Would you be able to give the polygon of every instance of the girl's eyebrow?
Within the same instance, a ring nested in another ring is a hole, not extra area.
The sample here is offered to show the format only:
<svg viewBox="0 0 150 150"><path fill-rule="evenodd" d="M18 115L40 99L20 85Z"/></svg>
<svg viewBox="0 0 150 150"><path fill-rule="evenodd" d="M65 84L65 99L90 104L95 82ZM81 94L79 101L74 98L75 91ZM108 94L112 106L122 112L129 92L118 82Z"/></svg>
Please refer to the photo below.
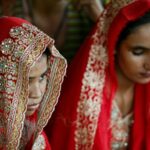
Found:
<svg viewBox="0 0 150 150"><path fill-rule="evenodd" d="M150 48L148 48L144 46L131 46L131 49L134 50L138 49L147 50L145 51L150 50Z"/></svg>
<svg viewBox="0 0 150 150"><path fill-rule="evenodd" d="M40 76L44 76L47 72L47 69L45 72L40 75ZM33 77L31 76L32 77L29 76L30 81L31 80L35 78L33 75Z"/></svg>
<svg viewBox="0 0 150 150"><path fill-rule="evenodd" d="M43 76L46 74L47 74L48 69L43 73L40 75Z"/></svg>

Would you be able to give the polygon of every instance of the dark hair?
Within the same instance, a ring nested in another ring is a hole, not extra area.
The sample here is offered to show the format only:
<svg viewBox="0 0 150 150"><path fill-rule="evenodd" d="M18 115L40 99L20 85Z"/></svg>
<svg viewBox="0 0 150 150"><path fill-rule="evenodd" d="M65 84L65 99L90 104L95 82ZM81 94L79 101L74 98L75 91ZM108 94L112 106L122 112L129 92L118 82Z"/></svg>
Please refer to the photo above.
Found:
<svg viewBox="0 0 150 150"><path fill-rule="evenodd" d="M50 52L48 47L47 47L44 52L43 54L47 55L48 57L50 54Z"/></svg>
<svg viewBox="0 0 150 150"><path fill-rule="evenodd" d="M116 49L118 50L120 46L120 45L122 42L123 41L127 38L127 36L134 32L136 29L137 28L142 25L145 24L150 23L150 11L147 12L141 17L134 21L128 23L124 29L122 31L119 36L118 40L116 44Z"/></svg>

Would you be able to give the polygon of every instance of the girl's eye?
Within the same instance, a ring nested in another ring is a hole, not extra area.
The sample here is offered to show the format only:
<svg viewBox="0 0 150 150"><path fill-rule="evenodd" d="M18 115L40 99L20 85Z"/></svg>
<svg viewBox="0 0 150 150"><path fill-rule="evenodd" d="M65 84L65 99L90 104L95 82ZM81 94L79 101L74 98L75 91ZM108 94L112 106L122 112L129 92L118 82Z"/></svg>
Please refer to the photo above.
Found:
<svg viewBox="0 0 150 150"><path fill-rule="evenodd" d="M40 76L39 82L41 82L45 79L47 78L46 74L44 74Z"/></svg>
<svg viewBox="0 0 150 150"><path fill-rule="evenodd" d="M143 54L144 52L144 50L142 49L134 49L132 52L133 54L138 56L139 55Z"/></svg>

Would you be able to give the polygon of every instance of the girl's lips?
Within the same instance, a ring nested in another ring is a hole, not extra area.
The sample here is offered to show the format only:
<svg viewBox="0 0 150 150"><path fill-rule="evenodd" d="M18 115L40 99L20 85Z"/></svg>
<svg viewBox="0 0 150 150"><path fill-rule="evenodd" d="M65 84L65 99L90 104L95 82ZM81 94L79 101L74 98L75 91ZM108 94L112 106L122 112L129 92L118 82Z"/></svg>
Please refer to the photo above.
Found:
<svg viewBox="0 0 150 150"><path fill-rule="evenodd" d="M28 105L27 108L27 110L31 110L36 109L39 107L39 104L31 104L33 105Z"/></svg>
<svg viewBox="0 0 150 150"><path fill-rule="evenodd" d="M150 77L150 72L145 72L147 73L140 73L141 76L148 78Z"/></svg>

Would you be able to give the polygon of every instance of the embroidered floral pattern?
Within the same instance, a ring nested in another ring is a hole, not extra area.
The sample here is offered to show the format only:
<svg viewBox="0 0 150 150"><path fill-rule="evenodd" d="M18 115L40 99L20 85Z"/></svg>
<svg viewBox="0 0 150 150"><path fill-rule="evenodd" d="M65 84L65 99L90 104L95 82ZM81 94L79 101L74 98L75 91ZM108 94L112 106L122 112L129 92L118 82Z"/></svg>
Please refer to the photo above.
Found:
<svg viewBox="0 0 150 150"><path fill-rule="evenodd" d="M39 123L38 123L36 132L34 137L36 138L39 132L41 132L50 117L55 105L56 105L59 94L60 88L65 71L66 67L66 62L56 49L53 48L53 40L41 31L35 27L29 24L23 23L22 25L11 28L9 33L9 37L3 40L0 44L0 51L1 55L0 60L0 116L0 148L2 147L8 149L12 149L14 150L18 148L23 128L23 124L25 117L25 112L27 107L28 91L28 75L30 68L34 62L38 60L38 59L42 54L46 47L49 47L51 55L49 62L49 69L48 71L51 76L49 76L49 82L47 88L46 94L45 94L43 102L44 106L41 106L38 118ZM55 89L54 93L52 91ZM50 92L52 94L49 96Z"/></svg>
<svg viewBox="0 0 150 150"><path fill-rule="evenodd" d="M78 102L77 115L77 121L75 135L75 148L76 150L83 149L92 149L94 137L95 135L98 118L99 112L100 112L100 108L101 100L100 102L101 93L103 88L105 76L104 73L104 69L107 64L107 57L105 49L102 45L103 41L98 42L98 35L97 33L93 36L94 42L94 43L91 48L89 55L88 65L87 65L85 74L84 75L82 82L82 87L80 97L80 101Z"/></svg>
<svg viewBox="0 0 150 150"><path fill-rule="evenodd" d="M112 1L108 7L109 11L107 11L107 9L101 14L97 28L98 30L93 36L93 43L89 52L89 56L88 61L86 68L86 70L83 77L80 98L77 109L77 120L75 134L75 149L78 150L83 150L92 149L94 143L94 139L97 127L98 119L99 114L101 110L101 102L102 92L105 80L105 69L107 65L108 59L106 48L106 36L110 25L113 19L121 8L130 3L134 1L132 0L112 0Z"/></svg>
<svg viewBox="0 0 150 150"><path fill-rule="evenodd" d="M14 46L13 43L12 39L7 39L3 41L1 45L1 51L2 53L8 55L6 54L11 54L13 51Z"/></svg>

